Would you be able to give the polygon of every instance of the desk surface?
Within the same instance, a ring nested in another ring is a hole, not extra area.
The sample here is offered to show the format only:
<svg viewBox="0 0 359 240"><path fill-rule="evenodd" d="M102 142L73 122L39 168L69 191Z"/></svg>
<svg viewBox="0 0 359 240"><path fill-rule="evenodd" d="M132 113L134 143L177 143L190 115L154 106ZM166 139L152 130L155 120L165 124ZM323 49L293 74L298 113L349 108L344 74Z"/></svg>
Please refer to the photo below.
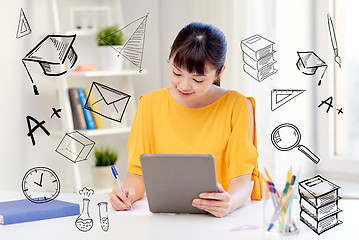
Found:
<svg viewBox="0 0 359 240"><path fill-rule="evenodd" d="M126 212L115 212L109 204L109 229L106 233L100 228L97 203L110 200L107 194L96 194L90 197L90 215L94 222L92 229L87 232L82 232L77 229L75 225L76 216L9 225L0 225L0 239L65 239L69 237L72 239L84 239L88 240L93 239L154 239L158 240L167 239L247 239L253 240L258 239L277 239L276 235L266 233L262 229L263 201L250 201L241 208L229 215L223 218L216 218L206 214L196 215L153 214L149 211L146 199L136 202L133 206L133 210ZM339 218L344 223L318 235L301 222L297 221L300 230L299 234L283 237L279 239L343 239L343 236L352 237L357 235L356 227L359 211L359 200L347 200L341 199L338 206L344 211L339 214ZM57 199L77 203L82 207L82 197L77 194L64 193L59 195ZM7 201L25 198L23 194L18 192L0 192L0 201ZM293 212L298 216L299 203L295 201Z"/></svg>

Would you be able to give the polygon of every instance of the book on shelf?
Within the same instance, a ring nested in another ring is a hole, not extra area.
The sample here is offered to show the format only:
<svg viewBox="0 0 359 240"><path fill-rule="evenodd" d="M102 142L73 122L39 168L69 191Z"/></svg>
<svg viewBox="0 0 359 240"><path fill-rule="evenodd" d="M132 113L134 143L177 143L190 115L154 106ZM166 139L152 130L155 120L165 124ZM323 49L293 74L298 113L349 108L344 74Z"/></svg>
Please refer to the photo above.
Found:
<svg viewBox="0 0 359 240"><path fill-rule="evenodd" d="M70 88L68 90L70 102L72 114L74 129L76 130L87 129L87 127L85 119L83 112L82 106L80 101L78 92L77 88Z"/></svg>
<svg viewBox="0 0 359 240"><path fill-rule="evenodd" d="M0 202L0 224L6 225L11 224L33 221L55 218L71 216L80 214L80 208L79 204L72 203L58 200L55 199L49 202L45 203L38 204L30 202L28 199L23 199L21 200L10 201L4 202Z"/></svg>
<svg viewBox="0 0 359 240"><path fill-rule="evenodd" d="M79 88L78 87L78 92L80 101L82 106L83 114L84 115L87 127L87 129L95 129L96 127L95 122L92 115L91 111L85 109L86 97L84 90L85 89Z"/></svg>
<svg viewBox="0 0 359 240"><path fill-rule="evenodd" d="M88 103L94 111L91 111L91 113L92 115L97 129L101 129L104 128L104 122L102 116L96 113L97 112L99 112L98 106L95 103L95 101L93 95L90 95L90 89L89 87L84 89L85 93L85 94L87 98Z"/></svg>

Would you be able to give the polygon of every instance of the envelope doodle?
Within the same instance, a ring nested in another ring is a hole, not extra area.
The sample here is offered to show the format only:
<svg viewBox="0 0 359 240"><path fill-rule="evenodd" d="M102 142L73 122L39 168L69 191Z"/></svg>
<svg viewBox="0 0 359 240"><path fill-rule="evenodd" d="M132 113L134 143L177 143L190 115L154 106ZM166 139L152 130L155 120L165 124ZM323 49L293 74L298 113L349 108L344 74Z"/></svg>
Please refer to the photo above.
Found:
<svg viewBox="0 0 359 240"><path fill-rule="evenodd" d="M85 109L89 110L102 116L106 118L114 121L121 122L125 111L131 96L125 93L102 84L95 82L93 82L90 89L89 95L86 101L85 105Z"/></svg>

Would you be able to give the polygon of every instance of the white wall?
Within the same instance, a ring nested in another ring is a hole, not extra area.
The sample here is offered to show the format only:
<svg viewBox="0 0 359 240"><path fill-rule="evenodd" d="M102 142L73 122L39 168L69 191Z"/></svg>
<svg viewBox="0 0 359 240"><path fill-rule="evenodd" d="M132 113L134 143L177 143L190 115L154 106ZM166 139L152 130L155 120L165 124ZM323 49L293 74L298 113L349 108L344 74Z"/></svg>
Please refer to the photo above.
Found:
<svg viewBox="0 0 359 240"><path fill-rule="evenodd" d="M281 166L274 173L284 172L291 164L313 167L308 159L298 151L280 152L271 146L270 135L272 130L282 122L292 122L301 129L303 144L315 151L313 111L316 107L312 97L317 88L312 79L304 77L296 68L296 50L315 50L316 47L311 38L314 28L310 23L314 20L310 16L313 10L309 0L304 1L230 0L221 1L211 0L181 0L122 0L123 16L115 16L127 23L149 13L147 25L143 67L148 70L148 74L131 78L134 83L135 94L132 98L136 103L140 95L155 89L169 86L167 71L167 62L171 44L179 30L188 23L194 21L203 21L214 25L221 29L227 37L228 44L227 67L222 80L224 87L238 90L249 96L255 96L257 103L257 112L258 142L261 164L268 167ZM1 28L3 32L1 39L1 92L0 96L2 107L0 147L0 190L19 190L22 177L29 167L45 165L55 170L69 189L73 184L72 164L62 160L54 151L61 138L53 134L48 138L40 130L35 133L36 143L35 148L27 136L26 115L30 115L40 120L46 120L46 126L51 132L61 129L60 121L48 118L52 114L51 107L58 107L55 84L49 78L45 78L39 73L36 77L41 96L33 96L30 81L21 63L21 58L47 34L54 32L52 17L48 1L8 1L5 8L0 8ZM257 82L242 71L241 51L239 47L239 41L257 33L275 41L278 73L260 83ZM301 88L309 90L301 97L291 102L291 106L286 106L274 112L270 111L270 90L274 88ZM126 170L126 135L96 138L96 143L107 143L117 146L121 152L120 166L122 178ZM33 30L33 34L21 39L15 39L19 13L22 6ZM84 4L94 5L100 2L109 3L117 0L89 1L79 1L61 0L60 10L66 11L60 15L63 32L68 24L68 6ZM88 165L82 171L85 184L91 184ZM88 46L78 38L79 47L84 48ZM113 12L118 14L118 8L113 4Z"/></svg>
<svg viewBox="0 0 359 240"><path fill-rule="evenodd" d="M47 166L54 170L60 178L63 191L74 191L74 185L73 165L70 161L64 160L54 151L63 136L54 133L61 129L61 120L54 118L50 119L52 112L51 107L60 108L57 97L56 84L52 77L44 77L37 64L31 66L34 81L40 92L40 96L34 96L30 80L21 62L26 53L30 50L45 36L55 32L51 1L22 0L20 1L8 1L0 10L1 28L3 32L0 46L2 55L1 62L1 78L0 97L3 111L2 111L0 128L1 132L0 143L0 190L20 191L22 178L28 169L35 166ZM115 0L95 1L78 1L62 0L58 2L61 33L65 33L69 24L69 6L87 4L91 6L103 3L111 5L114 16L114 22L126 24L149 13L146 32L143 68L147 70L148 74L131 78L134 83L135 95L130 99L137 104L140 95L160 87L159 65L158 0L142 1L122 0L123 16L119 15L119 7ZM120 159L117 164L122 178L124 177L127 169L127 134L122 136L117 135L98 137L92 139L99 145L108 144L120 150ZM45 126L51 135L47 136L39 129L35 133L36 146L32 145L30 138L26 136L28 131L25 118L28 114L40 121L45 120ZM32 29L32 34L16 40L16 32L21 7L23 9ZM88 162L80 163L81 175L84 185L88 186L92 184L90 169L92 157ZM78 37L74 47L83 48L88 48L88 54L83 54L78 58L82 60L92 57L95 50L82 37Z"/></svg>

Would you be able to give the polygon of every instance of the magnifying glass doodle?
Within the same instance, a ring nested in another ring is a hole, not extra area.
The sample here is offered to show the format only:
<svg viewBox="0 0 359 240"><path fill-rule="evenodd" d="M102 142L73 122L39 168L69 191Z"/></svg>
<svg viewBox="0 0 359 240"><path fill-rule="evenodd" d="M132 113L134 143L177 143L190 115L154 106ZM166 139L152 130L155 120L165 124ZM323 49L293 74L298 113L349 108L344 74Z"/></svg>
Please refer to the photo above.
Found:
<svg viewBox="0 0 359 240"><path fill-rule="evenodd" d="M271 140L273 144L278 150L283 151L288 151L293 149L297 147L299 151L303 153L309 158L316 164L321 160L312 152L306 147L305 146L300 144L301 136L299 129L294 125L289 123L285 123L276 127L272 132L271 136Z"/></svg>

